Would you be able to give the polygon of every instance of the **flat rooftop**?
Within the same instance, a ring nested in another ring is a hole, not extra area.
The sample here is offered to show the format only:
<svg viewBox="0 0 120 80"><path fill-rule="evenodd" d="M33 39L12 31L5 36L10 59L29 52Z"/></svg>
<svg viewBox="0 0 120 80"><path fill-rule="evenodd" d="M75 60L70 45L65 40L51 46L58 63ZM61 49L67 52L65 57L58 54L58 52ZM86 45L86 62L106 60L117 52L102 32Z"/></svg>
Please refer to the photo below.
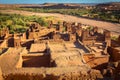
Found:
<svg viewBox="0 0 120 80"><path fill-rule="evenodd" d="M36 44L32 44L30 48L30 53L39 52L43 52L46 48L46 44L44 43L34 43Z"/></svg>

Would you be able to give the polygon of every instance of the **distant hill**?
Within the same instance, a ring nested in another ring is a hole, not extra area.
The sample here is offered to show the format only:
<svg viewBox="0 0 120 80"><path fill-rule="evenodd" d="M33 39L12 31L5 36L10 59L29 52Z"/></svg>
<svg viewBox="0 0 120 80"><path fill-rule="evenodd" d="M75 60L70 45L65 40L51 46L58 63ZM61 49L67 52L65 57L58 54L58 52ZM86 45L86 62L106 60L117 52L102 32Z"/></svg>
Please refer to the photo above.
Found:
<svg viewBox="0 0 120 80"><path fill-rule="evenodd" d="M45 3L40 6L22 6L22 8L44 8L57 9L72 9L84 7L89 6L91 5L84 4L70 3Z"/></svg>
<svg viewBox="0 0 120 80"><path fill-rule="evenodd" d="M76 3L51 3L37 4L0 4L0 8L17 8L15 7L24 8L43 8L58 9L68 9L83 8L95 6L101 8L99 9L110 10L120 10L120 2L112 2L110 3L100 3L102 4L94 3L80 3L82 4Z"/></svg>
<svg viewBox="0 0 120 80"><path fill-rule="evenodd" d="M112 2L108 3L104 3L96 5L96 7L98 7L105 10L120 10L120 2Z"/></svg>
<svg viewBox="0 0 120 80"><path fill-rule="evenodd" d="M43 5L39 4L0 4L0 8L14 8L27 7L37 7L35 6L40 7Z"/></svg>
<svg viewBox="0 0 120 80"><path fill-rule="evenodd" d="M50 8L54 9L65 8L69 8L67 9L72 8L74 9L75 8L79 8L89 6L90 6L92 5L84 4L70 3L45 3L43 4L0 4L0 8L14 8L18 7L23 8Z"/></svg>

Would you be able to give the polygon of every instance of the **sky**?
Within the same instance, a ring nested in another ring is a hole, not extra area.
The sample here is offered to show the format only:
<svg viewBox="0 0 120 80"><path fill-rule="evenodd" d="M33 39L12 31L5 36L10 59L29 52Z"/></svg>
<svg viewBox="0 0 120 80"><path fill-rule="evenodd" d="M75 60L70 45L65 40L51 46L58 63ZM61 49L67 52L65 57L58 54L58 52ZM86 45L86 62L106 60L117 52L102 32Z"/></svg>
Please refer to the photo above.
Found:
<svg viewBox="0 0 120 80"><path fill-rule="evenodd" d="M49 3L99 3L112 2L120 2L120 0L0 0L0 4L36 4Z"/></svg>

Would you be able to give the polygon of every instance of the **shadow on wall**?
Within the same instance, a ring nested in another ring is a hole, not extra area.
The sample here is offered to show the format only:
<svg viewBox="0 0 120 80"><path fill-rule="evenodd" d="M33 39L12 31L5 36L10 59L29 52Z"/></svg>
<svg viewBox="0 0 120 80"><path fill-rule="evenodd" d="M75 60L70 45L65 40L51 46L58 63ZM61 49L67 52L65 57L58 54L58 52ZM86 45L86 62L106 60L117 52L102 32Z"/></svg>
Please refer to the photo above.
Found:
<svg viewBox="0 0 120 80"><path fill-rule="evenodd" d="M2 51L0 53L0 55L4 53L9 49L7 48L6 48L2 49Z"/></svg>
<svg viewBox="0 0 120 80"><path fill-rule="evenodd" d="M30 49L31 44L34 43L34 40L30 40L32 41L24 42L22 45L22 47L27 47L25 48Z"/></svg>
<svg viewBox="0 0 120 80"><path fill-rule="evenodd" d="M103 63L103 64L98 65L92 68L95 69L99 70L106 69L108 65L107 63Z"/></svg>
<svg viewBox="0 0 120 80"><path fill-rule="evenodd" d="M47 77L44 77L44 75L45 74L36 74L32 75L28 74L11 74L7 75L5 78L4 76L4 80L61 80L58 78L59 77L51 74L51 75L46 74L48 75L45 75Z"/></svg>
<svg viewBox="0 0 120 80"><path fill-rule="evenodd" d="M24 56L22 57L23 59L22 67L50 67L50 55L42 55L40 56Z"/></svg>
<svg viewBox="0 0 120 80"><path fill-rule="evenodd" d="M8 47L14 47L14 38L10 38L9 40L8 38Z"/></svg>

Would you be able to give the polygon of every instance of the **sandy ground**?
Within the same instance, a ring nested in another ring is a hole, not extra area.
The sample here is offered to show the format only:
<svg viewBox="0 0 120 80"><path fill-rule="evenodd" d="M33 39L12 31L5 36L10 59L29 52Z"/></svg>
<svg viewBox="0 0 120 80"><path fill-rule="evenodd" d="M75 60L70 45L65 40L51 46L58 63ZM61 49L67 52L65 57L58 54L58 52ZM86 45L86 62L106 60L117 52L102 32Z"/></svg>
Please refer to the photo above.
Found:
<svg viewBox="0 0 120 80"><path fill-rule="evenodd" d="M73 22L79 22L83 24L92 25L90 26L95 26L105 29L109 30L113 33L118 34L120 34L120 24L116 23L113 23L102 21L93 20L84 18L77 17L73 16L60 14L56 13L41 13L31 12L25 11L11 10L0 10L0 12L5 13L9 13L13 14L16 13L14 14L28 15L44 16L53 16L60 19L64 21Z"/></svg>

